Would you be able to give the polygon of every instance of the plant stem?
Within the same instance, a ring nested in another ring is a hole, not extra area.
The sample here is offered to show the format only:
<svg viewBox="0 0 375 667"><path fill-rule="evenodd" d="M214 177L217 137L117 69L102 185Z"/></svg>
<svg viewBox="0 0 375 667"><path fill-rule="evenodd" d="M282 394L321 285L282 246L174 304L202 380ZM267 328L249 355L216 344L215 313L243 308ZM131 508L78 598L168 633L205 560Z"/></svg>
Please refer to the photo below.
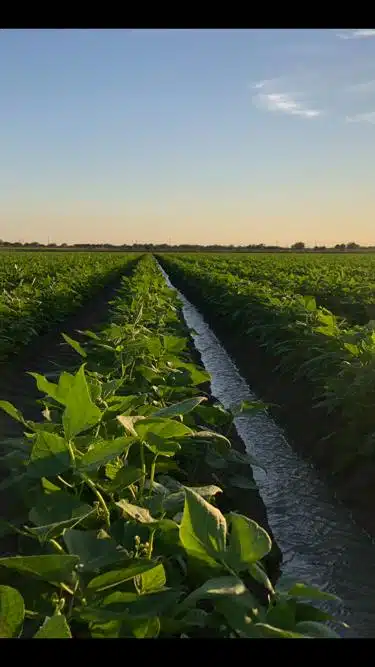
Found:
<svg viewBox="0 0 375 667"><path fill-rule="evenodd" d="M150 476L150 480L149 497L151 497L152 493L153 486L155 473L157 456L156 455L151 465Z"/></svg>
<svg viewBox="0 0 375 667"><path fill-rule="evenodd" d="M140 441L140 451L141 467L143 474L143 476L140 482L140 493L141 497L143 496L144 488L146 473L146 468L144 452L144 443Z"/></svg>
<svg viewBox="0 0 375 667"><path fill-rule="evenodd" d="M110 513L107 506L105 501L102 495L90 478L85 476L84 480L96 496L105 514L105 521L107 528L110 528Z"/></svg>
<svg viewBox="0 0 375 667"><path fill-rule="evenodd" d="M75 456L73 446L71 441L69 439L68 443L68 447L71 461L73 467L75 467Z"/></svg>
<svg viewBox="0 0 375 667"><path fill-rule="evenodd" d="M60 553L65 554L65 552L64 550L61 546L55 539L51 538L49 541L56 551Z"/></svg>

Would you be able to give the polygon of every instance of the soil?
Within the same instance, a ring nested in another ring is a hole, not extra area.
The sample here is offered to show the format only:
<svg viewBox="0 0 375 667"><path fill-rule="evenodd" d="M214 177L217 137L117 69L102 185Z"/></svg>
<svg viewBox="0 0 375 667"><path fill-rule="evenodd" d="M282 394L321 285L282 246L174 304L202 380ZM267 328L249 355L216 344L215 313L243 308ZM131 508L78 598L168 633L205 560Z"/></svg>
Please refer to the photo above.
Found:
<svg viewBox="0 0 375 667"><path fill-rule="evenodd" d="M340 414L333 413L329 415L321 408L313 407L313 397L311 385L303 378L294 380L276 370L280 359L266 351L254 338L238 333L230 322L217 311L210 307L209 302L201 297L200 292L185 279L165 266L172 282L200 311L231 357L244 378L260 399L267 403L276 404L268 409L276 422L283 428L292 447L315 465L322 477L331 488L335 494L350 510L354 520L370 534L375 537L375 514L373 510L375 503L375 465L368 461L360 460L348 470L342 473L334 473L335 465L335 454L339 449L340 443L345 441L345 424ZM335 432L334 440L330 441L326 436Z"/></svg>

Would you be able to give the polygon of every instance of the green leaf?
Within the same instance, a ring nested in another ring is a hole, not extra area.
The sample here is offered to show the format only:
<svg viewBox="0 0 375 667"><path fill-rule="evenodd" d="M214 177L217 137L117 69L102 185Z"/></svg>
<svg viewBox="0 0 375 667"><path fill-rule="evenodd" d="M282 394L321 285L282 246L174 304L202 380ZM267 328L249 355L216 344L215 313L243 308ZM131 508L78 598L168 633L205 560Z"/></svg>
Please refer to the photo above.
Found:
<svg viewBox="0 0 375 667"><path fill-rule="evenodd" d="M0 400L0 408L3 410L10 416L17 421L25 425L25 421L21 412L14 406L8 401Z"/></svg>
<svg viewBox="0 0 375 667"><path fill-rule="evenodd" d="M253 619L250 613L250 610L258 611L258 605L256 600L254 599L252 604L249 604L247 607L240 602L241 596L236 597L230 597L218 599L215 602L215 610L223 615L229 627L242 637L255 638L258 636L254 627Z"/></svg>
<svg viewBox="0 0 375 667"><path fill-rule="evenodd" d="M58 582L69 578L79 561L78 556L66 555L42 555L38 556L17 556L0 558L0 567L15 570L22 573L38 576L46 581L53 582Z"/></svg>
<svg viewBox="0 0 375 667"><path fill-rule="evenodd" d="M65 371L60 374L58 384L52 383L44 376L37 373L30 372L29 374L36 380L37 386L40 392L44 393L58 402L63 405L66 405L66 399L70 391L74 379L73 375Z"/></svg>
<svg viewBox="0 0 375 667"><path fill-rule="evenodd" d="M256 623L254 627L259 633L259 637L270 638L310 638L301 633L295 632L279 629L267 624L261 623Z"/></svg>
<svg viewBox="0 0 375 667"><path fill-rule="evenodd" d="M119 492L122 490L135 483L144 477L144 474L142 470L133 466L124 466L118 470L115 476L110 485L109 489L111 492L115 491Z"/></svg>
<svg viewBox="0 0 375 667"><path fill-rule="evenodd" d="M25 612L25 607L22 595L14 588L1 585L0 588L0 638L7 638L18 637L21 632L23 624Z"/></svg>
<svg viewBox="0 0 375 667"><path fill-rule="evenodd" d="M46 619L45 623L41 626L33 638L44 639L58 639L73 638L68 624L66 619L64 615L58 614Z"/></svg>
<svg viewBox="0 0 375 667"><path fill-rule="evenodd" d="M231 446L230 440L222 434L207 430L200 430L202 431L197 431L191 434L190 437L199 440L206 442L213 446L219 453L223 455L227 455L228 450Z"/></svg>
<svg viewBox="0 0 375 667"><path fill-rule="evenodd" d="M103 440L98 442L87 452L83 456L79 463L79 468L84 469L98 468L107 462L124 454L129 448L134 441L134 438L123 436L125 437L118 437L111 441L105 441Z"/></svg>
<svg viewBox="0 0 375 667"><path fill-rule="evenodd" d="M314 296L306 295L302 297L303 299L305 308L309 311L313 311L317 310L316 300Z"/></svg>
<svg viewBox="0 0 375 667"><path fill-rule="evenodd" d="M185 502L183 515L180 527L180 540L188 554L195 558L208 562L211 565L221 561L224 555L226 542L227 528L226 522L224 517L218 509L207 502L199 495L194 491L185 486Z"/></svg>
<svg viewBox="0 0 375 667"><path fill-rule="evenodd" d="M260 583L272 594L274 594L274 590L272 585L261 563L257 562L253 562L248 566L248 570L250 574L254 579Z"/></svg>
<svg viewBox="0 0 375 667"><path fill-rule="evenodd" d="M191 384L195 386L209 382L211 378L210 374L206 371L201 369L196 365L192 363L186 363L179 360L176 362L176 366L178 369L182 368L189 373L190 379Z"/></svg>
<svg viewBox="0 0 375 667"><path fill-rule="evenodd" d="M151 515L148 509L141 507L135 505L130 503L124 499L122 499L115 503L121 510L124 515L141 523L151 523L155 521Z"/></svg>
<svg viewBox="0 0 375 667"><path fill-rule="evenodd" d="M165 570L163 564L159 563L151 569L145 571L136 578L139 580L139 587L142 594L154 592L161 590L165 586L166 582L166 575Z"/></svg>
<svg viewBox="0 0 375 667"><path fill-rule="evenodd" d="M187 342L185 337L166 335L162 336L164 349L168 352L174 354L178 354L183 351L186 347Z"/></svg>
<svg viewBox="0 0 375 667"><path fill-rule="evenodd" d="M307 598L311 600L323 600L340 601L340 598L333 594L328 593L320 590L316 587L308 585L301 583L295 583L288 591L288 595L292 597L300 597Z"/></svg>
<svg viewBox="0 0 375 667"><path fill-rule="evenodd" d="M149 435L152 434L164 439L173 438L177 438L192 434L193 433L191 429L181 422L170 419L164 419L160 417L150 417L136 423L135 428L138 435L142 440L147 441Z"/></svg>
<svg viewBox="0 0 375 667"><path fill-rule="evenodd" d="M124 614L124 612L129 614L134 617L150 617L160 615L169 608L173 608L177 600L181 594L179 591L171 590L165 590L142 595L140 596L127 593L115 592L110 594L103 602L103 608L106 608L108 612Z"/></svg>
<svg viewBox="0 0 375 667"><path fill-rule="evenodd" d="M80 356L85 358L87 357L87 353L86 352L82 347L79 342L71 338L70 338L67 334L63 333L61 334L64 339Z"/></svg>
<svg viewBox="0 0 375 667"><path fill-rule="evenodd" d="M63 423L65 436L69 440L73 438L77 435L98 423L101 418L101 411L92 401L87 383L85 378L84 365L82 365L76 374L65 403L66 407L63 416Z"/></svg>
<svg viewBox="0 0 375 667"><path fill-rule="evenodd" d="M329 638L334 638L339 639L340 637L336 632L328 627L323 625L320 623L312 621L306 621L297 623L295 629L300 632L310 637L314 637L316 638L320 637Z"/></svg>
<svg viewBox="0 0 375 667"><path fill-rule="evenodd" d="M155 456L173 457L181 448L180 444L172 440L166 440L159 436L152 433L148 433L148 440L146 443L147 448L155 454Z"/></svg>
<svg viewBox="0 0 375 667"><path fill-rule="evenodd" d="M227 554L227 558L231 566L237 571L247 569L249 565L260 560L271 551L272 544L271 539L265 530L259 526L256 522L242 515L235 513L230 513L231 530L230 545Z"/></svg>
<svg viewBox="0 0 375 667"><path fill-rule="evenodd" d="M296 618L297 622L308 621L314 621L323 622L330 621L335 622L343 627L349 627L345 622L336 620L332 615L310 604L302 602L295 602Z"/></svg>
<svg viewBox="0 0 375 667"><path fill-rule="evenodd" d="M295 604L293 600L290 600L281 598L276 601L269 609L266 616L266 620L267 624L286 630L294 630L296 622Z"/></svg>
<svg viewBox="0 0 375 667"><path fill-rule="evenodd" d="M240 403L240 405L236 407L231 410L232 414L235 416L246 413L253 413L266 410L270 405L259 401L251 401L245 400Z"/></svg>
<svg viewBox="0 0 375 667"><path fill-rule="evenodd" d="M29 464L27 470L28 475L35 478L54 476L58 475L69 469L72 466L68 445L65 440L56 434L40 431L37 434L35 443L32 450Z"/></svg>
<svg viewBox="0 0 375 667"><path fill-rule="evenodd" d="M163 498L163 507L166 511L175 513L181 510L183 507L185 499L185 491L183 487L181 491L173 492ZM222 492L222 491L218 486L212 485L201 487L187 487L192 489L196 493L205 498L211 498Z"/></svg>
<svg viewBox="0 0 375 667"><path fill-rule="evenodd" d="M57 490L56 492L46 495L44 493L39 502L30 510L29 517L32 522L38 526L43 526L47 524L57 523L73 518L79 518L94 510L90 505L79 500L79 498L65 491Z"/></svg>
<svg viewBox="0 0 375 667"><path fill-rule="evenodd" d="M111 570L92 579L88 584L87 588L91 591L97 593L117 586L135 577L155 568L155 562L148 560L137 559L127 563L125 568L118 570Z"/></svg>
<svg viewBox="0 0 375 667"><path fill-rule="evenodd" d="M160 632L160 621L158 617L151 617L153 618L141 619L143 618L137 619L137 623L133 625L132 630L133 633L136 638L157 638Z"/></svg>
<svg viewBox="0 0 375 667"><path fill-rule="evenodd" d="M256 484L251 478L247 478L243 476L239 475L234 475L236 476L233 476L228 479L228 483L233 487L249 490L257 490L258 488Z"/></svg>
<svg viewBox="0 0 375 667"><path fill-rule="evenodd" d="M130 415L117 415L117 419L126 430L134 437L138 438L138 434L134 427L136 422L145 418L144 416L140 415L128 416Z"/></svg>
<svg viewBox="0 0 375 667"><path fill-rule="evenodd" d="M115 540L109 539L102 539L98 538L96 531L83 531L71 529L64 532L64 541L70 553L79 558L81 569L85 571L94 571L115 563L124 558L123 553L118 550Z"/></svg>
<svg viewBox="0 0 375 667"><path fill-rule="evenodd" d="M195 604L199 601L214 598L241 596L248 592L245 585L239 578L232 576L224 576L222 577L212 578L208 580L201 586L185 598L180 604L178 608L178 613Z"/></svg>
<svg viewBox="0 0 375 667"><path fill-rule="evenodd" d="M36 506L32 508L29 514L29 520L37 526L28 530L42 539L49 539L57 537L67 528L77 524L95 511L88 503L83 503L75 496L59 490L48 495L44 494L42 498Z"/></svg>
<svg viewBox="0 0 375 667"><path fill-rule="evenodd" d="M226 459L235 463L253 466L258 467L267 472L263 465L258 462L256 458L248 454L243 453L234 449L230 449L225 455Z"/></svg>
<svg viewBox="0 0 375 667"><path fill-rule="evenodd" d="M157 410L152 416L159 417L172 417L186 414L193 410L193 409L208 398L205 397L192 397L194 398L187 399L170 406Z"/></svg>

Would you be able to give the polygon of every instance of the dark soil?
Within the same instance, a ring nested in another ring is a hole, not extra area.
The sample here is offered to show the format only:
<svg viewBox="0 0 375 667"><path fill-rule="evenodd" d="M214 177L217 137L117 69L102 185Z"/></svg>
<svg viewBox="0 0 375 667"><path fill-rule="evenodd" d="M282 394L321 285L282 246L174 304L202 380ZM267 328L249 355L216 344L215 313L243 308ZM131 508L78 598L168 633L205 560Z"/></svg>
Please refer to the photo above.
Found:
<svg viewBox="0 0 375 667"><path fill-rule="evenodd" d="M345 425L339 413L328 415L323 409L313 408L313 397L311 385L303 378L296 381L276 370L280 359L265 351L257 341L236 331L232 324L216 310L210 307L209 302L202 298L198 290L178 275L170 272L172 282L200 311L231 357L249 385L264 402L276 404L269 411L280 426L284 429L289 441L293 448L315 464L322 476L342 502L348 507L357 523L375 537L375 530L375 464L368 461L358 460L356 465L342 473L335 473L335 452L339 451L340 443L345 441ZM336 434L331 442L327 437L331 432Z"/></svg>

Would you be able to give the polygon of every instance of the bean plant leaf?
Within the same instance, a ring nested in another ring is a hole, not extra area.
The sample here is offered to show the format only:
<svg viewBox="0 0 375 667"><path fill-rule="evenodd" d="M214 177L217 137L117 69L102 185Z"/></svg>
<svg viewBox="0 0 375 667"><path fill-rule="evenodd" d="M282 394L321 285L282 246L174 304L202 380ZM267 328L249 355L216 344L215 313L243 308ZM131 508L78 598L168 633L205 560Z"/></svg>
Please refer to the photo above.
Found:
<svg viewBox="0 0 375 667"><path fill-rule="evenodd" d="M165 439L149 431L148 436L147 435L148 440L146 444L149 450L153 452L156 456L173 457L181 448L180 444L170 439Z"/></svg>
<svg viewBox="0 0 375 667"><path fill-rule="evenodd" d="M175 420L152 416L152 417L143 419L135 424L135 430L140 438L147 441L149 433L164 439L177 438L192 434L192 430L184 424Z"/></svg>
<svg viewBox="0 0 375 667"><path fill-rule="evenodd" d="M117 419L126 430L127 431L133 436L137 438L138 434L136 430L135 429L135 423L139 420L141 420L145 418L144 416L140 415L131 416L127 415L119 415L118 414Z"/></svg>
<svg viewBox="0 0 375 667"><path fill-rule="evenodd" d="M186 414L190 412L197 406L202 402L207 400L207 398L201 396L199 397L195 397L178 402L165 408L160 409L153 413L153 416L158 417L172 417Z"/></svg>
<svg viewBox="0 0 375 667"><path fill-rule="evenodd" d="M95 511L89 504L83 503L76 497L63 491L59 490L48 495L44 494L42 498L37 505L32 508L29 513L29 519L36 527L27 529L33 534L36 535L41 539L50 539L59 536L67 528L75 526Z"/></svg>
<svg viewBox="0 0 375 667"><path fill-rule="evenodd" d="M221 561L224 556L226 543L227 525L224 517L218 509L209 503L193 490L185 487L185 500L183 516L180 526L180 538L181 542L188 554L197 559L205 561L211 565Z"/></svg>
<svg viewBox="0 0 375 667"><path fill-rule="evenodd" d="M108 441L100 440L90 449L83 456L79 463L79 468L88 469L97 468L103 465L107 462L122 455L127 452L134 440L134 438L124 436L113 439L115 440Z"/></svg>
<svg viewBox="0 0 375 667"><path fill-rule="evenodd" d="M148 509L134 505L123 499L119 500L116 504L124 514L130 518L135 520L141 523L151 523L155 521L151 515Z"/></svg>
<svg viewBox="0 0 375 667"><path fill-rule="evenodd" d="M72 464L69 450L67 442L62 438L56 434L40 430L37 434L35 443L32 449L30 460L27 470L29 476L36 478L59 475L70 468Z"/></svg>
<svg viewBox="0 0 375 667"><path fill-rule="evenodd" d="M185 598L180 604L178 608L178 613L187 608L194 605L199 601L214 598L231 597L243 595L248 592L244 584L239 578L232 576L224 576L207 580L203 585L198 588Z"/></svg>
<svg viewBox="0 0 375 667"><path fill-rule="evenodd" d="M329 638L334 638L339 639L340 637L334 630L318 622L312 621L304 621L296 624L295 629L300 632L311 637L320 638L318 637Z"/></svg>
<svg viewBox="0 0 375 667"><path fill-rule="evenodd" d="M231 532L230 539L230 545L227 554L228 561L236 571L247 569L249 565L260 560L271 551L272 544L271 539L265 530L259 526L256 522L240 514L234 513L230 513Z"/></svg>
<svg viewBox="0 0 375 667"><path fill-rule="evenodd" d="M39 629L33 638L42 639L63 639L72 638L72 634L65 616L61 614L58 614L46 619L43 625Z"/></svg>
<svg viewBox="0 0 375 667"><path fill-rule="evenodd" d="M71 346L80 356L85 358L87 357L87 353L86 352L80 344L79 342L71 338L67 335L67 334L63 333L61 334L67 344Z"/></svg>
<svg viewBox="0 0 375 667"><path fill-rule="evenodd" d="M94 571L106 566L114 564L123 558L123 554L118 549L115 541L111 539L99 539L95 531L84 531L71 529L64 532L64 540L69 552L78 558L80 562L80 568L85 571Z"/></svg>
<svg viewBox="0 0 375 667"><path fill-rule="evenodd" d="M90 591L98 593L117 586L155 568L156 562L149 560L137 559L127 563L123 569L111 570L94 578L88 583L87 588Z"/></svg>
<svg viewBox="0 0 375 667"><path fill-rule="evenodd" d="M14 406L9 401L1 400L0 401L0 408L4 411L11 417L15 420L25 425L25 421L23 416L21 412Z"/></svg>
<svg viewBox="0 0 375 667"><path fill-rule="evenodd" d="M116 473L108 489L113 492L114 491L120 492L120 491L137 482L144 477L144 472L139 468L132 466L122 466Z"/></svg>
<svg viewBox="0 0 375 667"><path fill-rule="evenodd" d="M295 583L288 591L288 595L292 597L301 597L306 598L312 600L323 600L340 601L339 597L335 595L321 590L316 587L302 583Z"/></svg>
<svg viewBox="0 0 375 667"><path fill-rule="evenodd" d="M14 588L8 586L0 585L0 638L7 638L18 637L22 629L25 612L25 607L22 595Z"/></svg>
<svg viewBox="0 0 375 667"><path fill-rule="evenodd" d="M63 416L63 423L65 436L69 440L75 437L75 436L93 426L99 422L102 414L100 409L92 401L85 375L83 364L74 377L74 382L73 382L66 400L66 407Z"/></svg>
<svg viewBox="0 0 375 667"><path fill-rule="evenodd" d="M148 593L155 592L163 589L166 583L166 573L163 565L164 564L160 563L156 565L151 569L148 569L141 573L137 578L139 585L140 592L143 594Z"/></svg>
<svg viewBox="0 0 375 667"><path fill-rule="evenodd" d="M280 629L264 623L256 623L254 627L259 634L258 635L259 637L268 638L310 638L302 633Z"/></svg>
<svg viewBox="0 0 375 667"><path fill-rule="evenodd" d="M74 555L37 555L33 556L16 556L0 558L0 567L4 567L22 573L37 576L46 581L53 582L64 581L68 579L79 562L79 558Z"/></svg>

